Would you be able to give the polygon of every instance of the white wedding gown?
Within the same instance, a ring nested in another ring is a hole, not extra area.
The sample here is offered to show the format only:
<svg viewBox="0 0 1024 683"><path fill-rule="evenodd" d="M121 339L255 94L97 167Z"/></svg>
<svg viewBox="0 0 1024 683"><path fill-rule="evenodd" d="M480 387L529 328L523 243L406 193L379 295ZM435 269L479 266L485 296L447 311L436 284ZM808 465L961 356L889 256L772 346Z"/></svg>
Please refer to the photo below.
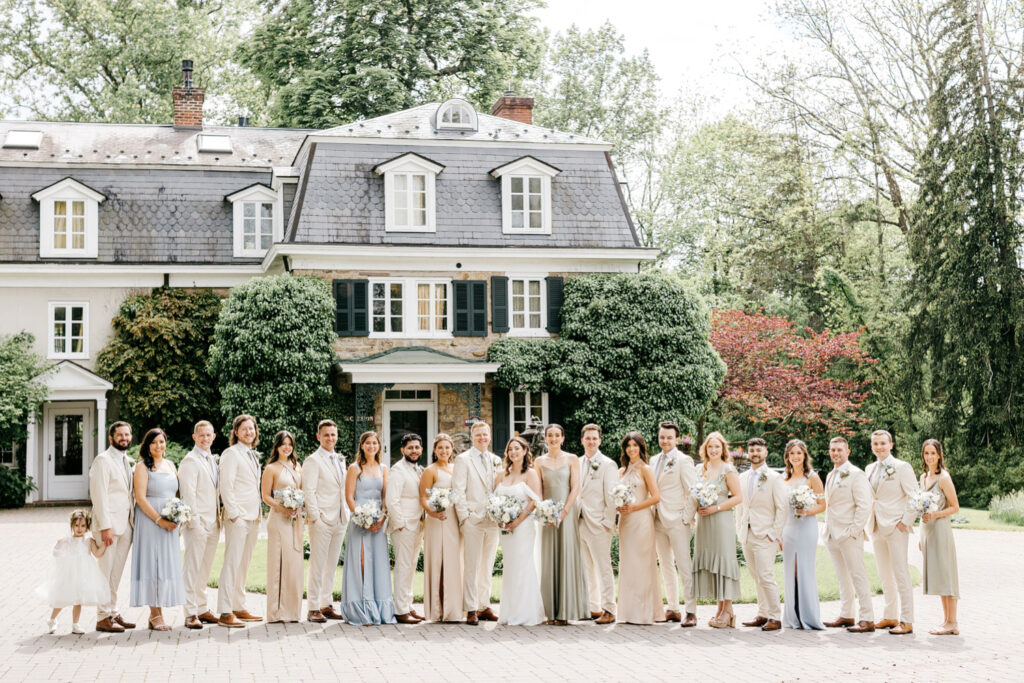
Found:
<svg viewBox="0 0 1024 683"><path fill-rule="evenodd" d="M536 555L536 521L531 515L518 526L513 533L500 535L503 560L503 571L501 597L499 611L499 624L532 626L545 622L545 615L538 574ZM494 492L500 495L513 495L539 502L539 498L524 481L511 486L499 485Z"/></svg>

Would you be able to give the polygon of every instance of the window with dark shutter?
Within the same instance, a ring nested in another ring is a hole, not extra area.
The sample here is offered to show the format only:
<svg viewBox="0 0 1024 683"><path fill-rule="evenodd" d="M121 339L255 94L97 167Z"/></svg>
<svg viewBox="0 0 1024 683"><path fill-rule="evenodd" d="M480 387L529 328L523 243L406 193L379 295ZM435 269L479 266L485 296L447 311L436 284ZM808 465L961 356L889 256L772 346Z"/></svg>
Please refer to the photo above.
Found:
<svg viewBox="0 0 1024 683"><path fill-rule="evenodd" d="M340 336L369 336L368 280L334 280L333 286L336 308L335 331Z"/></svg>
<svg viewBox="0 0 1024 683"><path fill-rule="evenodd" d="M508 284L509 278L505 276L493 276L491 279L491 300L492 322L492 331L496 333L503 333L509 331L508 306Z"/></svg>
<svg viewBox="0 0 1024 683"><path fill-rule="evenodd" d="M561 330L561 312L563 301L563 294L564 278L560 276L550 276L545 278L547 290L546 294L547 312L547 331L553 333L559 333Z"/></svg>
<svg viewBox="0 0 1024 683"><path fill-rule="evenodd" d="M492 386L493 435L493 450L501 453L511 437L509 395L509 390L496 386Z"/></svg>
<svg viewBox="0 0 1024 683"><path fill-rule="evenodd" d="M454 307L455 321L453 332L453 336L486 336L487 305L486 294L486 281L478 281L458 280L453 282Z"/></svg>

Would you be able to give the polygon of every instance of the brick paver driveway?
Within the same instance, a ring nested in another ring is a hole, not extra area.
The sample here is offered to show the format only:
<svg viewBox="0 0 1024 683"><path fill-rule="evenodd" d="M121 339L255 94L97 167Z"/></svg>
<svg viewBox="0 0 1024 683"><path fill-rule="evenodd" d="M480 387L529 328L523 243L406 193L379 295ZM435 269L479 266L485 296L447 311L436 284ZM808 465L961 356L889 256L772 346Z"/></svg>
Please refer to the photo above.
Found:
<svg viewBox="0 0 1024 683"><path fill-rule="evenodd" d="M1024 556L1024 533L956 531L962 595L959 638L929 636L926 630L942 621L939 599L916 593L917 633L899 638L880 632L861 636L840 632L716 630L704 626L714 608L701 606L699 628L577 625L568 627L513 628L484 624L474 628L457 625L358 627L341 624L256 625L241 631L209 626L200 632L184 630L182 610L172 610L173 631L159 634L144 629L144 609L125 610L141 627L121 636L93 632L95 609L85 608L82 621L91 631L81 636L68 635L70 614L62 614L58 636L43 633L48 610L32 593L50 560L51 545L67 529L65 507L0 512L0 545L3 549L0 582L0 681L138 681L142 680L247 681L299 680L390 681L480 680L611 681L643 680L812 681L844 680L927 681L1020 680L1024 664L1020 618L1024 588L1019 564ZM264 615L263 596L251 595L249 608ZM741 621L753 617L752 605L739 605L736 614ZM836 615L836 603L821 607L826 620ZM120 604L127 605L127 570ZM920 555L914 547L911 560L920 566ZM876 614L881 615L881 597L876 598Z"/></svg>

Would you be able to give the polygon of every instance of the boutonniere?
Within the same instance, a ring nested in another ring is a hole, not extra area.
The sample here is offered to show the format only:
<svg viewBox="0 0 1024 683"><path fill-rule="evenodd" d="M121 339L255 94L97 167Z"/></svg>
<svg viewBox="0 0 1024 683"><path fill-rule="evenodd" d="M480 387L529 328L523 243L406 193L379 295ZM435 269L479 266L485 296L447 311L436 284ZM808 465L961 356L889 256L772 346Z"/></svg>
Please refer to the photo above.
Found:
<svg viewBox="0 0 1024 683"><path fill-rule="evenodd" d="M763 484L767 481L767 472L763 471L759 474L757 481L757 485L759 486Z"/></svg>
<svg viewBox="0 0 1024 683"><path fill-rule="evenodd" d="M839 472L840 479L845 479L850 475L850 471L848 470L844 470Z"/></svg>
<svg viewBox="0 0 1024 683"><path fill-rule="evenodd" d="M889 464L884 467L884 472L886 479L891 479L895 473L896 469L893 465Z"/></svg>
<svg viewBox="0 0 1024 683"><path fill-rule="evenodd" d="M592 473L597 473L600 467L600 463L595 460L597 459L590 461L590 468Z"/></svg>
<svg viewBox="0 0 1024 683"><path fill-rule="evenodd" d="M671 457L666 460L665 471L667 472L672 470L676 463L676 457Z"/></svg>
<svg viewBox="0 0 1024 683"><path fill-rule="evenodd" d="M495 467L499 467L501 464L501 460L498 456L494 455L492 455L492 463Z"/></svg>

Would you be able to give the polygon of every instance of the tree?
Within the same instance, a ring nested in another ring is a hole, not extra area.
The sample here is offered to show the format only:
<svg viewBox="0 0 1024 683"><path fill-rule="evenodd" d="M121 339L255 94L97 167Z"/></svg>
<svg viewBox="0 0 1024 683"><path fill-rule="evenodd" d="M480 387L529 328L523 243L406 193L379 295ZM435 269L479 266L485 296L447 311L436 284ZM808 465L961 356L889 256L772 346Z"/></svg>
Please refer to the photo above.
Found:
<svg viewBox="0 0 1024 683"><path fill-rule="evenodd" d="M206 118L227 123L240 111L249 110L256 118L263 105L240 67L230 59L242 37L241 26L253 19L255 0L239 0L229 3L195 0L0 0L0 92L8 94L10 102L0 101L0 111L27 112L30 117L46 119L130 123L166 123L172 119L171 88L181 84L181 59L194 59L198 84L208 87L211 95Z"/></svg>
<svg viewBox="0 0 1024 683"><path fill-rule="evenodd" d="M132 424L138 434L158 425L165 430L172 441L187 443L195 422L201 419L213 419L218 410L219 394L216 383L206 367L221 304L220 298L210 290L192 290L173 288L157 288L148 294L133 296L123 302L112 322L114 336L98 356L97 370L115 384L119 399L120 417Z"/></svg>
<svg viewBox="0 0 1024 683"><path fill-rule="evenodd" d="M17 334L0 336L0 444L25 443L27 436L28 419L30 415L35 415L49 392L43 380L52 366L31 350L35 339L30 333L22 332Z"/></svg>
<svg viewBox="0 0 1024 683"><path fill-rule="evenodd" d="M490 107L502 91L535 73L543 40L535 19L528 14L537 6L536 0L380 0L371 4L358 0L274 0L267 2L267 16L239 51L241 62L258 75L273 104L272 119L275 125L324 128L355 120L382 115L457 94L466 96L480 108Z"/></svg>
<svg viewBox="0 0 1024 683"><path fill-rule="evenodd" d="M328 284L318 278L285 276L255 279L233 288L221 311L210 352L209 369L221 391L221 413L228 430L233 416L244 413L252 414L258 420L264 451L277 430L287 429L295 436L300 456L309 450L314 438L317 423L332 400L330 376L333 361L334 321L334 302Z"/></svg>

